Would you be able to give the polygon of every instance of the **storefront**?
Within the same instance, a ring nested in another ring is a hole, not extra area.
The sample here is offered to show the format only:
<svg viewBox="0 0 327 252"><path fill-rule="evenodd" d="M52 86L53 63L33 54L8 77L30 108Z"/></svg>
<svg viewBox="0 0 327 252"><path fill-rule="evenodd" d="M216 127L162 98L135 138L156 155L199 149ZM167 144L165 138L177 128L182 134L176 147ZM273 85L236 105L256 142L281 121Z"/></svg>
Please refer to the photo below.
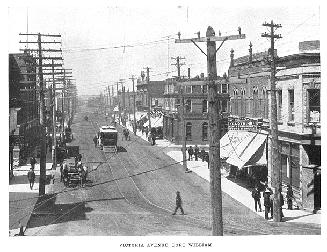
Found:
<svg viewBox="0 0 327 252"><path fill-rule="evenodd" d="M238 177L247 181L251 187L262 182L267 181L268 172L267 163L267 135L262 133L256 132L242 131L234 130L230 130L221 138L220 143L220 155L223 160L229 165L230 176Z"/></svg>

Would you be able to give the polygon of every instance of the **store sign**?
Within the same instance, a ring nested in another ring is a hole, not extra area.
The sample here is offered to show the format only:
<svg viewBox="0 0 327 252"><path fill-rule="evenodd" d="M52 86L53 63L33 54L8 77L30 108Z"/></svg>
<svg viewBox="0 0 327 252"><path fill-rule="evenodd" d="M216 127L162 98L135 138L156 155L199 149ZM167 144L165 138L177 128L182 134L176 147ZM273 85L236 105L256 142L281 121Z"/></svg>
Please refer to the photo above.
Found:
<svg viewBox="0 0 327 252"><path fill-rule="evenodd" d="M228 121L228 130L245 130L243 131L252 130L256 130L258 125L256 120L245 118L229 118Z"/></svg>

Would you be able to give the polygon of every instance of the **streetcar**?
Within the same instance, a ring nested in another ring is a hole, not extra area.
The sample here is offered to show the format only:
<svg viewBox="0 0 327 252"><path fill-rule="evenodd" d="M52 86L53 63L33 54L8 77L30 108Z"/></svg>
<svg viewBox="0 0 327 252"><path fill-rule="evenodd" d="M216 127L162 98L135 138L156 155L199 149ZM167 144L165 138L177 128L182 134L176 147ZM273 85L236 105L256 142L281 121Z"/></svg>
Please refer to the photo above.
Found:
<svg viewBox="0 0 327 252"><path fill-rule="evenodd" d="M103 150L105 152L112 152L116 153L117 151L117 144L118 132L115 127L111 126L102 126L99 131L97 135L98 139L98 145L102 151Z"/></svg>

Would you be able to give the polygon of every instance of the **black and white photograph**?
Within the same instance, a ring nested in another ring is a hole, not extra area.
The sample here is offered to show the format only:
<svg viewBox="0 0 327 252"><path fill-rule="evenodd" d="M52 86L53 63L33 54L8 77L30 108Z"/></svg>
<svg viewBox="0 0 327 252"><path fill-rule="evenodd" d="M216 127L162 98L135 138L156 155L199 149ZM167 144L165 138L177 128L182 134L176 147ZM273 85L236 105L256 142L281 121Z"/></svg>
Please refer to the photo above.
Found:
<svg viewBox="0 0 327 252"><path fill-rule="evenodd" d="M89 243L91 237L107 237L108 241L114 241L116 237L126 237L109 250L124 249L214 249L220 251L217 241L208 237L217 236L229 236L231 245L246 236L253 240L252 249L262 249L276 243L256 246L256 239L263 237L290 237L295 235L301 243L309 237L322 237L321 160L322 132L321 113L321 38L323 9L318 1L278 2L265 5L257 1L167 1L58 1L9 1L4 12L7 20L7 33L3 39L6 48L3 86L3 97L7 97L2 109L9 120L2 123L8 125L9 141L3 147L9 158L9 186L5 183L4 193L9 196L9 217L6 212L4 218L9 220L9 243L20 243L18 236L49 237L86 237L77 241ZM155 239L141 239L149 236Z"/></svg>

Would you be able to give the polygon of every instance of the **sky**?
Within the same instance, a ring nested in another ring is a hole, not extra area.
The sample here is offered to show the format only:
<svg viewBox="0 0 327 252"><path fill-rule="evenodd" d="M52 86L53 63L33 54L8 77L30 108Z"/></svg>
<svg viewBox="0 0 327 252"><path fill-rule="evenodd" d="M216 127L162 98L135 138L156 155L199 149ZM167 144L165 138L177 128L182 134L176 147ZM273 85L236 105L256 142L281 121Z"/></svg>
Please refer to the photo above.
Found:
<svg viewBox="0 0 327 252"><path fill-rule="evenodd" d="M283 4L267 6L261 4L251 5L249 0L248 5L234 4L222 4L218 6L217 2L210 2L203 4L193 1L174 1L164 5L149 4L145 1L138 1L133 4L119 4L115 1L104 2L98 5L90 3L60 6L40 5L30 5L28 0L26 5L8 5L8 53L16 53L25 46L18 42L25 39L18 35L27 31L27 19L29 32L34 33L61 34L64 63L64 67L71 69L80 95L97 95L105 90L106 86L112 86L122 78L127 89L132 89L131 76L139 77L145 67L150 67L150 80L163 80L168 77L177 75L175 62L171 57L185 57L181 71L181 75L187 75L187 68L191 68L191 76L199 75L206 72L206 58L194 44L175 44L177 33L181 31L181 38L188 38L197 37L195 33L200 31L202 37L210 24L215 30L217 35L219 30L223 36L237 34L237 27L241 27L246 36L244 40L227 41L217 53L217 65L218 75L222 75L227 72L230 60L230 49L234 49L235 58L247 55L250 41L253 45L253 53L267 50L270 45L269 39L260 37L268 29L261 24L272 21L283 26L275 31L283 37L276 41L276 47L280 56L298 53L298 45L300 41L320 39L319 29L320 9L316 0L305 5L300 1L287 5ZM206 43L199 43L200 47L206 52ZM29 37L30 42L36 38Z"/></svg>

